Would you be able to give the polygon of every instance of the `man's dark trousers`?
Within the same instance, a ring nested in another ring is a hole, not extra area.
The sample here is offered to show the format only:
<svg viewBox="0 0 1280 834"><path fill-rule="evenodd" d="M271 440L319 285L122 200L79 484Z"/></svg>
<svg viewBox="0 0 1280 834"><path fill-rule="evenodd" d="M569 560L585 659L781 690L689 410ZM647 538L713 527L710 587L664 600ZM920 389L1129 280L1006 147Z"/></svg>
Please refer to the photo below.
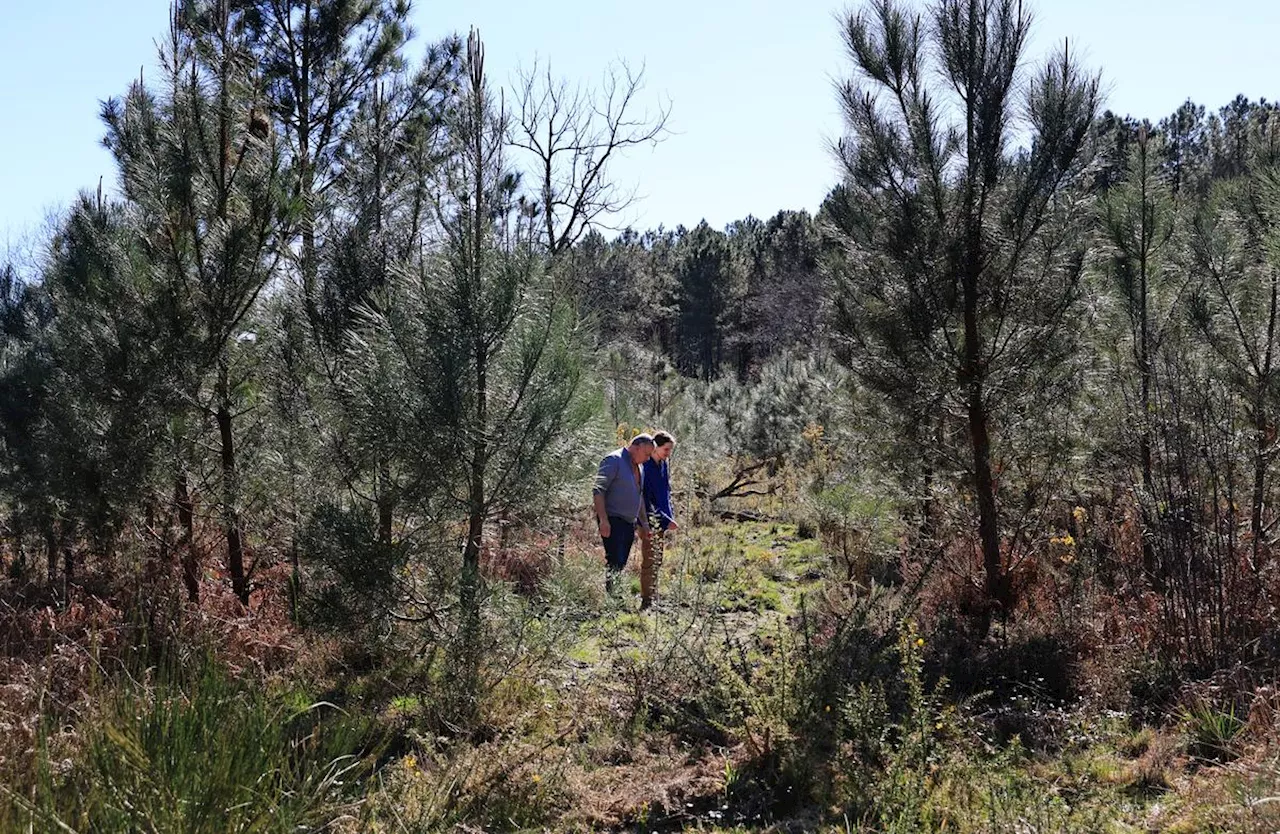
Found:
<svg viewBox="0 0 1280 834"><path fill-rule="evenodd" d="M625 567L635 539L635 524L621 517L609 516L610 536L602 538L605 551L607 568L612 572L621 572Z"/></svg>

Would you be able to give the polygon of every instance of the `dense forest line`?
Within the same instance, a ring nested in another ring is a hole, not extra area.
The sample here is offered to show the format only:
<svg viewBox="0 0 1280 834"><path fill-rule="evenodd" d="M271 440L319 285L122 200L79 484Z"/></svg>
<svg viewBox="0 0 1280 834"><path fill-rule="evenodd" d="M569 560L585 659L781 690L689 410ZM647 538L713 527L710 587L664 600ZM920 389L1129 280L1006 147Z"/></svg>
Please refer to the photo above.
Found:
<svg viewBox="0 0 1280 834"><path fill-rule="evenodd" d="M1155 120L1106 111L1098 77L1068 43L1040 63L1025 53L1031 13L1015 0L945 0L928 8L877 0L841 16L848 75L837 91L846 123L822 206L710 227L611 230L635 194L610 169L629 150L668 140L668 109L647 99L643 75L619 63L590 85L536 67L497 89L478 33L416 45L405 0L191 0L174 5L157 70L101 106L118 187L81 193L33 258L0 263L0 727L0 825L7 830L670 830L687 826L846 831L1265 831L1276 824L1277 471L1280 400L1280 106L1241 97L1215 110L1190 102ZM680 519L653 614L604 591L604 560L590 523L590 476L601 456L644 429L672 432L675 503Z"/></svg>

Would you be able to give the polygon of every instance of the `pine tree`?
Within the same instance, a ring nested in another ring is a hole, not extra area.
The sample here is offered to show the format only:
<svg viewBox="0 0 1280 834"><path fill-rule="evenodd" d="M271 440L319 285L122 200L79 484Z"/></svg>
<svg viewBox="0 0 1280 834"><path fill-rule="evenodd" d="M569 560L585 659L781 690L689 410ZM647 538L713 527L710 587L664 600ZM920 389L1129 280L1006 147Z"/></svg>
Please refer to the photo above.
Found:
<svg viewBox="0 0 1280 834"><path fill-rule="evenodd" d="M289 494L281 509L288 526L296 531L303 520L296 485L307 478L335 487L322 496L322 503L339 502L365 491L371 464L349 445L342 398L346 343L359 309L386 283L390 262L427 245L422 231L431 224L427 188L438 164L440 123L456 82L459 42L454 36L428 46L419 66L410 68L404 52L413 33L408 25L410 4L401 0L254 0L244 5L250 48L262 69L266 90L264 115L270 115L281 136L283 162L295 206L286 236L297 245L286 250L290 276L296 281L273 306L271 390ZM383 539L390 537L394 500L384 478L373 485ZM297 540L288 545L294 563L295 589L302 578ZM298 431L304 423L315 431Z"/></svg>
<svg viewBox="0 0 1280 834"><path fill-rule="evenodd" d="M1149 124L1139 125L1127 154L1123 178L1107 191L1100 204L1104 274L1107 280L1102 293L1113 302L1117 320L1111 323L1129 349L1126 363L1137 388L1126 390L1127 400L1133 404L1127 425L1136 427L1138 456L1144 506L1153 506L1155 490L1154 448L1154 387L1158 356L1170 332L1180 323L1179 304L1187 282L1176 266L1175 207L1166 176L1162 172L1163 143L1152 135ZM1155 559L1150 538L1144 538L1143 551L1144 568L1149 578L1155 578Z"/></svg>
<svg viewBox="0 0 1280 834"><path fill-rule="evenodd" d="M1177 198L1184 188L1194 190L1203 174L1202 170L1206 164L1205 131L1205 108L1188 100L1171 115L1158 124L1159 132L1164 140L1164 159L1163 168L1168 177L1170 191Z"/></svg>
<svg viewBox="0 0 1280 834"><path fill-rule="evenodd" d="M842 231L850 253L836 292L837 326L850 360L864 383L927 427L938 419L930 411L954 406L962 415L968 441L969 485L977 504L977 526L990 613L1007 612L1013 602L1004 553L996 479L1001 427L1030 418L1029 399L1045 393L1072 350L1066 318L1078 296L1083 254L1079 233L1084 212L1071 191L1097 107L1097 80L1084 75L1065 49L1026 81L1024 96L1018 97L1031 16L1017 0L943 0L924 19L893 0L879 0L846 20L845 41L857 75L840 92L851 137L839 145L851 220ZM1010 150L1021 128L1026 130L1027 148Z"/></svg>
<svg viewBox="0 0 1280 834"><path fill-rule="evenodd" d="M329 191L341 173L340 148L364 96L381 80L403 64L402 49L410 34L407 24L410 3L399 0L255 0L242 4L247 44L264 76L266 98L263 117L272 116L281 128L287 175L299 205L293 228L300 242L297 264L301 282L301 302L315 338L323 338L325 329L321 323L320 251L327 228ZM326 354L341 347L328 344Z"/></svg>
<svg viewBox="0 0 1280 834"><path fill-rule="evenodd" d="M42 285L25 281L11 262L0 270L0 397L0 484L8 504L9 525L15 532L15 552L24 553L22 541L27 530L37 532L46 545L47 581L53 587L58 573L58 557L61 551L56 494L53 488L54 462L48 445L43 442L48 432L48 383L55 366L44 334L55 313Z"/></svg>
<svg viewBox="0 0 1280 834"><path fill-rule="evenodd" d="M679 345L677 359L679 370L688 375L697 375L707 381L718 375L723 355L725 319L730 308L734 283L731 253L725 233L711 229L704 220L695 228L678 234L675 280L677 284Z"/></svg>
<svg viewBox="0 0 1280 834"><path fill-rule="evenodd" d="M242 354L252 350L257 334L243 329L257 309L259 296L274 274L284 246L280 233L286 218L280 158L271 127L256 116L262 94L246 35L244 13L229 0L184 3L173 15L160 97L137 85L125 100L107 106L108 144L119 161L123 191L136 210L152 268L163 277L167 328L175 343L181 393L199 418L211 421L217 437L218 504L225 535L228 571L236 597L248 604L253 566L245 563L246 547L242 515L243 479L237 420L244 414L254 363ZM187 551L194 554L190 536L191 490L186 468L178 462L174 494L188 534ZM188 430L176 439L178 461L190 455L197 445ZM188 594L198 593L196 567L187 564Z"/></svg>
<svg viewBox="0 0 1280 834"><path fill-rule="evenodd" d="M348 496L368 492L376 508L379 541L390 546L402 482L391 473L388 453L377 438L367 437L363 427L368 417L360 404L345 397L351 389L343 380L349 358L345 346L364 308L380 304L396 270L417 270L437 231L432 209L434 189L447 147L446 112L453 102L459 66L452 51L429 50L425 63L415 73L402 72L374 81L362 95L335 157L342 169L332 185L333 200L345 208L330 219L319 276L320 297L316 323L330 355L321 363L322 371L310 382L326 416L318 421L322 446L337 461L336 474ZM352 442L366 436L367 444Z"/></svg>
<svg viewBox="0 0 1280 834"><path fill-rule="evenodd" d="M1275 456L1273 428L1280 403L1280 166L1271 141L1255 143L1240 151L1245 172L1216 181L1195 209L1189 237L1192 290L1187 308L1192 322L1219 365L1218 373L1247 405L1247 420L1252 434L1251 561L1254 571L1261 569L1266 522L1269 472ZM1260 133L1274 132L1280 125L1263 126L1256 126ZM1234 163L1222 170L1235 171Z"/></svg>
<svg viewBox="0 0 1280 834"><path fill-rule="evenodd" d="M173 348L162 325L164 298L159 292L127 205L105 200L100 194L80 196L51 240L39 282L20 290L10 285L6 298L4 393L6 408L0 416L7 442L8 492L19 508L20 526L39 529L49 553L49 580L54 580L54 562L61 555L64 582L70 585L74 574L74 554L79 544L90 542L99 557L111 557L120 536L144 504L154 507L153 476L162 457L168 419L180 406L172 368Z"/></svg>
<svg viewBox="0 0 1280 834"><path fill-rule="evenodd" d="M459 594L459 632L452 652L461 719L474 715L480 662L481 557L487 520L544 499L546 488L562 469L556 450L571 441L587 420L579 330L573 298L547 270L521 215L515 212L518 181L505 167L506 115L491 97L485 75L483 46L474 31L467 42L464 87L448 127L449 153L443 173L445 189L435 208L445 236L439 253L405 265L384 303L366 307L366 320L356 332L357 361L352 361L352 378L397 444L382 451L402 482L412 486L419 508L427 501L465 519Z"/></svg>

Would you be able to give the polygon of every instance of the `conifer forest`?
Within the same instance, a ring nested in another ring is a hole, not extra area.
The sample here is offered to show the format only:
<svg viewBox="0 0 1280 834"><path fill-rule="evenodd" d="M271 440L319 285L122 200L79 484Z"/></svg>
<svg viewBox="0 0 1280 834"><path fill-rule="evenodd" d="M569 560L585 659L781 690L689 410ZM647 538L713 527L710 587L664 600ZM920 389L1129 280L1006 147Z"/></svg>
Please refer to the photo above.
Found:
<svg viewBox="0 0 1280 834"><path fill-rule="evenodd" d="M382 833L523 831L958 834L1263 833L1280 829L1280 109L1268 100L1188 101L1171 113L1113 113L1099 67L1053 32L1047 53L1028 48L1034 8L1020 0L862 0L829 18L844 48L831 96L843 118L821 207L691 227L622 228L615 220L641 196L617 165L681 137L638 61L564 78L545 59L510 79L488 68L484 33L413 31L408 0L179 0L154 28L160 56L127 88L101 90L100 135L114 171L68 200L29 253L0 256L0 832Z"/></svg>

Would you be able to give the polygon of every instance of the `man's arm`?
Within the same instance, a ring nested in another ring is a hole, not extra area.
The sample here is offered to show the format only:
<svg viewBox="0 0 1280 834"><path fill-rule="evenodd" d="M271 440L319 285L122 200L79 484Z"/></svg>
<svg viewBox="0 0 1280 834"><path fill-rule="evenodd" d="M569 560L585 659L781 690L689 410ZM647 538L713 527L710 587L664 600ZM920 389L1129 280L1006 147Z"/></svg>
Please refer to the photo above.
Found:
<svg viewBox="0 0 1280 834"><path fill-rule="evenodd" d="M617 475L617 468L614 456L607 456L601 460L593 489L593 507L602 538L608 538L611 532L605 502L605 496L610 486Z"/></svg>
<svg viewBox="0 0 1280 834"><path fill-rule="evenodd" d="M617 476L617 468L618 458L612 455L608 455L601 460L593 487L593 494L602 495L606 493Z"/></svg>
<svg viewBox="0 0 1280 834"><path fill-rule="evenodd" d="M593 493L593 504L597 522L602 538L608 538L611 533L611 526L608 520L607 512L605 506L605 498L603 493Z"/></svg>

